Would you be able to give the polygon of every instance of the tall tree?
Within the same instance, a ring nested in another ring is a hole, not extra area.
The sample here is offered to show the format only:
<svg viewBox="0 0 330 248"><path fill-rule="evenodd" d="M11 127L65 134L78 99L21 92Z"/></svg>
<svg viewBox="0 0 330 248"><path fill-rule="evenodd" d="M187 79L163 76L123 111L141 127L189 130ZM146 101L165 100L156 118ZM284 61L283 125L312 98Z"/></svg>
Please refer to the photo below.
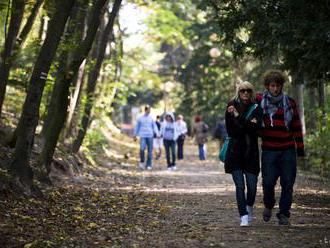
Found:
<svg viewBox="0 0 330 248"><path fill-rule="evenodd" d="M94 97L96 85L100 72L101 67L103 62L109 38L112 33L115 20L120 8L122 0L115 0L112 9L108 22L104 31L101 38L100 46L97 57L95 65L92 70L88 79L87 92L87 101L84 109L84 113L82 118L81 125L78 135L74 142L73 141L72 150L74 152L78 152L79 149L82 143L88 128L90 121L91 112L94 102Z"/></svg>
<svg viewBox="0 0 330 248"><path fill-rule="evenodd" d="M54 113L58 99L62 92L60 92L62 87L61 82L64 74L68 69L69 64L75 50L81 41L83 37L84 29L84 20L83 20L86 16L86 12L89 12L87 8L89 0L78 0L75 4L71 13L66 30L64 36L62 44L60 47L60 54L58 57L58 68L55 81L50 98L50 102L47 107L47 113ZM47 114L43 124L41 135L42 139L46 138L45 137L45 133L49 128L50 123L54 115L52 114Z"/></svg>
<svg viewBox="0 0 330 248"><path fill-rule="evenodd" d="M24 103L22 112L17 129L17 140L11 166L11 172L17 185L18 186L27 193L31 193L31 190L33 175L29 162L32 150L35 133L39 118L39 109L43 91L49 70L58 46L71 10L74 4L75 0L58 0L56 3L56 11L50 23L45 40L42 46L34 67L30 80L27 95Z"/></svg>
<svg viewBox="0 0 330 248"><path fill-rule="evenodd" d="M11 8L11 14L9 28L8 33L6 38L5 36L5 43L4 50L1 54L0 75L0 116L1 116L4 99L5 98L7 82L10 69L12 52L19 32L23 17L26 1L24 0L13 0Z"/></svg>
<svg viewBox="0 0 330 248"><path fill-rule="evenodd" d="M85 70L86 60L84 60L79 69L75 83L74 91L71 93L67 119L66 118L65 133L66 131L65 137L69 137L69 135L71 134L71 130L72 125L71 125L73 120L74 114L78 105L78 102L80 98L84 83Z"/></svg>
<svg viewBox="0 0 330 248"><path fill-rule="evenodd" d="M39 159L40 164L44 164L48 173L50 170L50 166L56 146L61 131L65 123L69 101L68 96L69 98L70 88L71 84L76 77L80 66L87 56L91 48L98 28L100 23L100 19L103 13L104 8L108 0L98 0L93 7L90 21L85 39L77 47L74 52L72 61L68 65L63 72L57 75L58 77L57 94L52 99L49 109L48 116L50 116L49 122L45 134L45 144Z"/></svg>

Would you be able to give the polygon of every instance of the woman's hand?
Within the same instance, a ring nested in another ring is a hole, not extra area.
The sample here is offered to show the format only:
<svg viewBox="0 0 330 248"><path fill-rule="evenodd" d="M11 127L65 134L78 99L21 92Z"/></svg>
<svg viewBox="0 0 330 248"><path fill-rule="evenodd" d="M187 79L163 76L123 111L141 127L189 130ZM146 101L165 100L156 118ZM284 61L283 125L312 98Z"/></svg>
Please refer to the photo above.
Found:
<svg viewBox="0 0 330 248"><path fill-rule="evenodd" d="M236 117L240 116L239 115L239 114L235 107L233 106L229 106L227 109L228 113L229 113L235 116Z"/></svg>

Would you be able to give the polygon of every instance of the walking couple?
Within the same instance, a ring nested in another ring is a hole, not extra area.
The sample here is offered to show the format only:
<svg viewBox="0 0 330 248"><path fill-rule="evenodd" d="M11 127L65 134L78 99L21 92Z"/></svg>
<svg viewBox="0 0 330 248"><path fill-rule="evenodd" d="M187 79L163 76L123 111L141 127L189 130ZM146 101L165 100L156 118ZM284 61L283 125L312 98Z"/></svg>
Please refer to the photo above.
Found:
<svg viewBox="0 0 330 248"><path fill-rule="evenodd" d="M263 212L263 220L266 222L270 221L275 203L275 184L280 177L281 192L277 216L279 225L290 225L289 219L292 202L293 188L296 176L297 166L297 157L304 157L304 148L301 122L295 101L283 92L283 86L285 82L285 77L282 72L276 70L272 70L265 73L263 78L265 90L262 94L255 94L253 85L248 82L243 82L238 85L236 95L228 104L225 115L226 127L230 141L225 161L225 173L231 173L236 189L236 197L241 226L249 226L253 219L253 207L256 197L258 176L260 171L258 140L259 135L262 139L262 152L261 161L263 196L264 209ZM245 187L248 193L245 196Z"/></svg>
<svg viewBox="0 0 330 248"><path fill-rule="evenodd" d="M160 124L159 119L161 118L157 118L158 122L154 122L150 114L150 107L146 105L144 115L141 116L137 121L134 131L134 140L138 135L140 138L140 160L139 167L144 170L145 166L144 164L145 160L145 150L147 147L147 153L148 155L146 165L146 169L151 170L152 168L153 139L155 137L155 139L158 151L158 157L160 154L160 141L162 138L165 149L166 154L167 166L168 170L176 170L176 156L175 152L176 148L176 144L178 144L178 159L183 159L183 152L184 136L186 135L187 131L186 123L183 121L183 117L179 114L178 119L175 123L175 118L173 112L166 112L164 122Z"/></svg>

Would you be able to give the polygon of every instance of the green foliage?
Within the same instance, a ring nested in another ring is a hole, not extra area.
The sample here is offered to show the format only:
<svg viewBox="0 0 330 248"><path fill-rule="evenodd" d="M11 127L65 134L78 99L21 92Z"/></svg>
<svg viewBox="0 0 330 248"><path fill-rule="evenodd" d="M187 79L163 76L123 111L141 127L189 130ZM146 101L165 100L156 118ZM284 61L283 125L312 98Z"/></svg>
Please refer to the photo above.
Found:
<svg viewBox="0 0 330 248"><path fill-rule="evenodd" d="M159 58L157 55L152 56L151 53L158 53L155 51L149 51L145 49L141 48L137 48L131 50L127 52L123 58L123 67L122 76L119 85L116 97L116 104L123 105L129 104L132 105L148 104L153 105L158 102L161 98L161 90L162 80L160 76L155 69L155 65Z"/></svg>
<svg viewBox="0 0 330 248"><path fill-rule="evenodd" d="M188 42L186 38L183 33L185 29L188 25L188 22L176 16L172 11L165 9L159 8L155 8L149 16L146 21L148 27L147 35L152 42L164 42L171 45L174 45L178 43L187 44Z"/></svg>
<svg viewBox="0 0 330 248"><path fill-rule="evenodd" d="M92 151L96 152L101 148L107 143L105 136L101 133L100 129L89 129L89 131L88 131L85 139L84 140L84 147L89 150Z"/></svg>
<svg viewBox="0 0 330 248"><path fill-rule="evenodd" d="M27 87L27 85L33 69L34 63L38 54L40 47L40 40L36 39L31 39L29 43L26 46L19 54L12 69L11 78L13 80L17 82L25 87Z"/></svg>
<svg viewBox="0 0 330 248"><path fill-rule="evenodd" d="M231 48L235 55L240 56L244 54L251 54L256 57L263 58L269 56L276 55L282 59L283 67L294 72L303 72L311 78L315 79L324 78L329 78L330 63L330 57L326 55L330 53L330 48L329 44L330 40L329 28L330 24L330 9L327 1L289 0L279 0L275 1L261 0L250 0L246 1L205 1L208 2L200 5L204 8L211 7L214 11L224 36L225 41L230 44ZM242 38L242 31L248 35Z"/></svg>
<svg viewBox="0 0 330 248"><path fill-rule="evenodd" d="M330 176L330 155L329 151L330 143L330 113L323 114L321 110L317 110L317 129L314 133L310 134L306 137L306 146L308 153L308 158L313 170L314 170L322 176Z"/></svg>
<svg viewBox="0 0 330 248"><path fill-rule="evenodd" d="M0 0L0 11L1 11L7 8L8 4L8 1L6 0Z"/></svg>
<svg viewBox="0 0 330 248"><path fill-rule="evenodd" d="M3 49L4 41L4 37L5 37L4 33L6 20L7 14L7 7L8 1L4 0L0 0L0 40L1 50ZM7 24L7 33L8 31L8 22ZM8 21L9 23L9 20Z"/></svg>
<svg viewBox="0 0 330 248"><path fill-rule="evenodd" d="M221 33L217 24L211 19L205 18L203 21L191 24L186 32L191 42L191 48L189 59L183 64L179 70L179 75L178 79L183 86L183 91L178 94L183 100L180 106L179 104L178 112L182 113L188 118L193 118L194 115L202 115L204 120L211 126L215 125L218 118L224 114L225 108L228 101L234 93L233 79L232 71L233 57L231 52L229 52L225 44L221 41L221 37L217 34Z"/></svg>

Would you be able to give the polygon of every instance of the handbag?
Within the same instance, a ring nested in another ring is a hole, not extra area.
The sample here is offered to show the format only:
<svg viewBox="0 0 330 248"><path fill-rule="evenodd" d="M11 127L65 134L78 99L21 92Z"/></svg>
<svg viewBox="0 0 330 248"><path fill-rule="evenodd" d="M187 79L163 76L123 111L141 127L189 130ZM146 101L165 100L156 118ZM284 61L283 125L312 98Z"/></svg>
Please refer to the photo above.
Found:
<svg viewBox="0 0 330 248"><path fill-rule="evenodd" d="M219 160L223 162L225 162L226 158L228 152L227 152L229 148L228 148L230 145L231 141L231 137L226 137L226 138L223 145L222 146L219 153Z"/></svg>
<svg viewBox="0 0 330 248"><path fill-rule="evenodd" d="M224 143L221 148L218 156L220 161L225 162L227 155L229 147L230 146L232 141L231 137L227 136L224 142ZM258 104L253 104L248 111L245 117L246 120L248 120L253 112L258 106Z"/></svg>

